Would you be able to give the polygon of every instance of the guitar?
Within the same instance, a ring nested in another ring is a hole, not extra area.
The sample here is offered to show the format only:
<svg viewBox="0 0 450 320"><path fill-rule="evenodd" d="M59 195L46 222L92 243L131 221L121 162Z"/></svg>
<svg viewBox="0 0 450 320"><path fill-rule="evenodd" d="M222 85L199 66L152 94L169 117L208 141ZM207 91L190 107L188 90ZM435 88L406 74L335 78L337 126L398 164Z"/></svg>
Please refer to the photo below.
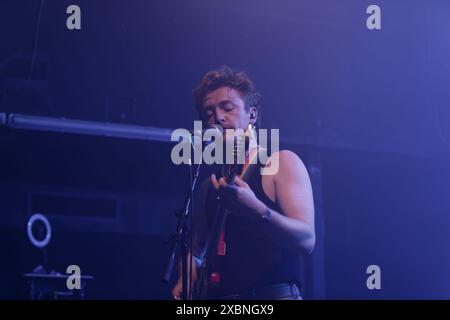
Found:
<svg viewBox="0 0 450 320"><path fill-rule="evenodd" d="M220 197L218 197L218 201L219 201L215 216L211 229L209 239L206 246L205 257L199 269L198 277L194 289L194 299L206 300L208 296L208 291L210 288L213 274L217 271L214 268L217 261L218 253L218 247L222 231L224 227L227 217L231 212L229 209L225 208L220 201ZM228 184L233 185L236 177L241 174L243 168L243 164L237 164L237 149L243 147L248 151L248 141L246 138L245 142L239 141L235 140L234 165L224 165L222 172L222 174L225 178ZM245 181L249 177L252 170L248 170L247 169L241 178ZM250 164L248 169L250 169Z"/></svg>

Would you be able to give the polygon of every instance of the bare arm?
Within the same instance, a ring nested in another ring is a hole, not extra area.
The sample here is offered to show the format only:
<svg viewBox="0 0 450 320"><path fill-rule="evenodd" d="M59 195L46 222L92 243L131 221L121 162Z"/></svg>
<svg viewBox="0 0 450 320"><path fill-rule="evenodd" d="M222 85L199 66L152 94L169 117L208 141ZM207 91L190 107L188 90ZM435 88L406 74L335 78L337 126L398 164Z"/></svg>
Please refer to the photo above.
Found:
<svg viewBox="0 0 450 320"><path fill-rule="evenodd" d="M271 238L285 248L304 254L309 254L313 250L315 243L314 218L314 205L311 185L308 173L303 163L297 155L289 151L281 151L279 154L279 168L278 172L274 177L275 191L276 201L284 214L272 210L270 222L259 224L264 232L268 234ZM262 205L257 214L264 215L268 208Z"/></svg>
<svg viewBox="0 0 450 320"><path fill-rule="evenodd" d="M314 207L312 191L310 180L305 167L297 155L289 151L282 151L278 153L279 168L273 177L273 181L275 190L275 199L281 208L282 213L271 210L271 216L270 221L261 221L261 217L266 214L268 208L262 201L257 198L247 183L238 178L235 179L236 186L229 186L223 178L216 180L215 176L212 176L211 181L216 189L221 189L226 198L226 202L232 203L236 214L240 214L249 219L253 219L262 229L267 234L277 243L281 246L287 249L304 254L309 254L312 250L315 243L314 220ZM276 157L272 156L270 161L276 161Z"/></svg>

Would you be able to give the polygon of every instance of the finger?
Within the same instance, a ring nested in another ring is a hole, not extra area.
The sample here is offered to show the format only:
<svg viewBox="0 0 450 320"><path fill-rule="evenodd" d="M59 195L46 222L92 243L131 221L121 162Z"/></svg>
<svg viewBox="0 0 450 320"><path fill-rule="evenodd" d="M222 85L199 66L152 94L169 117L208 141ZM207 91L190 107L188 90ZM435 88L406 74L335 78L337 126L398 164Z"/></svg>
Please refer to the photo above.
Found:
<svg viewBox="0 0 450 320"><path fill-rule="evenodd" d="M219 185L220 187L225 189L228 185L228 183L226 182L224 177L223 177L219 179Z"/></svg>
<svg viewBox="0 0 450 320"><path fill-rule="evenodd" d="M215 174L212 174L211 177L211 182L213 186L216 190L219 190L220 185L219 184L219 183L216 178Z"/></svg>
<svg viewBox="0 0 450 320"><path fill-rule="evenodd" d="M249 185L238 176L236 176L235 181L235 183L238 187L249 188Z"/></svg>

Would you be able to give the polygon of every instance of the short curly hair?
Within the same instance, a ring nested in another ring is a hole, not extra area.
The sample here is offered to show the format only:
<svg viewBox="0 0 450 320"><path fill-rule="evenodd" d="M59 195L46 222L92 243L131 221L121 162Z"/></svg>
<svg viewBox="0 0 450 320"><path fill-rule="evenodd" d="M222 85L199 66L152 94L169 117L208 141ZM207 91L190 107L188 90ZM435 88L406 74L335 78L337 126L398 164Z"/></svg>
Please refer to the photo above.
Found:
<svg viewBox="0 0 450 320"><path fill-rule="evenodd" d="M217 69L207 72L198 85L193 91L195 106L200 115L202 114L204 100L207 94L221 87L228 87L236 90L240 93L246 108L248 111L252 106L260 110L260 101L261 95L256 90L253 82L244 71L234 70L224 64Z"/></svg>

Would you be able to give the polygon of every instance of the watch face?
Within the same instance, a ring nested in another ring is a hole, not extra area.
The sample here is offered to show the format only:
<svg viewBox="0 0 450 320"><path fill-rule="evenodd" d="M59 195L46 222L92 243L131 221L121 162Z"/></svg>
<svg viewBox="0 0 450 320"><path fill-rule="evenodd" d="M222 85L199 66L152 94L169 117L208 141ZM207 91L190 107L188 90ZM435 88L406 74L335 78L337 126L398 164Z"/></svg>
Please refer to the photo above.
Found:
<svg viewBox="0 0 450 320"><path fill-rule="evenodd" d="M272 212L271 211L270 209L267 209L266 213L262 216L263 220L266 221L270 221Z"/></svg>

